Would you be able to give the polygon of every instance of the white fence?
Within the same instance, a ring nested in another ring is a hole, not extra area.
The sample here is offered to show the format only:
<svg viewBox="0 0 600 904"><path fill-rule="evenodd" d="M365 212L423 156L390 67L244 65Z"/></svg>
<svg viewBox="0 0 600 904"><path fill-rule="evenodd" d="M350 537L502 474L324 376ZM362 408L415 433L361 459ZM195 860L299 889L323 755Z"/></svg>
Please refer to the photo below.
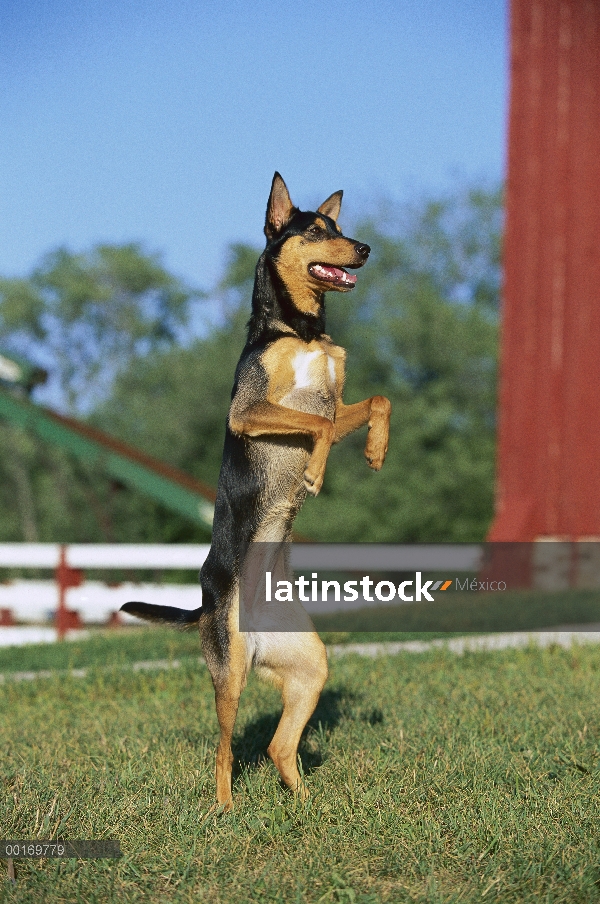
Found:
<svg viewBox="0 0 600 904"><path fill-rule="evenodd" d="M16 543L12 544L0 544L0 568L56 568L60 563L61 550L64 550L66 562L71 568L86 569L199 569L206 559L210 546L206 544L199 545L133 544L77 544L67 545L39 543L35 544Z"/></svg>
<svg viewBox="0 0 600 904"><path fill-rule="evenodd" d="M66 609L78 613L80 621L86 624L107 624L125 602L139 601L188 609L196 609L201 603L202 596L200 585L186 585L125 582L113 585L95 581L87 581L82 586L66 590ZM53 621L58 607L58 585L52 581L18 580L7 584L0 584L0 609L10 610L13 618L6 621L39 623ZM119 613L121 623L141 624L138 619L125 613Z"/></svg>
<svg viewBox="0 0 600 904"><path fill-rule="evenodd" d="M0 568L33 568L54 569L56 580L17 580L0 583L0 610L4 610L2 623L25 622L45 622L53 620L59 607L61 592L67 609L78 614L78 621L85 623L108 623L126 602L139 600L160 605L171 605L192 609L200 605L202 596L199 584L185 585L150 583L83 581L78 587L72 585L73 570L130 570L134 569L173 570L189 569L198 572L208 553L209 545L107 544L96 545L76 544L65 546L57 544L0 544ZM118 613L121 623L140 623L137 619L124 613Z"/></svg>
<svg viewBox="0 0 600 904"><path fill-rule="evenodd" d="M69 585L68 570L181 570L199 571L208 554L209 545L110 544L76 544L64 546L57 544L0 544L0 568L40 568L56 570L56 580L17 580L0 584L0 610L4 610L4 622L44 622L52 620L59 606L61 588L66 609L77 612L82 623L107 623L126 601L138 601L194 609L200 605L202 597L199 583L189 584L149 583L84 581L78 586ZM306 544L292 545L291 565L298 570L350 570L354 572L432 570L477 571L481 556L481 546L432 545L408 546L357 544L340 545ZM132 616L120 612L121 622L140 623ZM67 566L67 578L60 566Z"/></svg>
<svg viewBox="0 0 600 904"><path fill-rule="evenodd" d="M75 544L63 546L59 544L15 544L0 544L0 568L24 567L39 568L54 568L58 566L62 549L69 567L84 569L190 569L199 570L208 555L210 545L140 544ZM387 570L391 571L432 570L476 571L479 566L482 548L478 545L423 544L400 546L392 544L325 544L297 543L292 545L292 565L294 569L337 570Z"/></svg>

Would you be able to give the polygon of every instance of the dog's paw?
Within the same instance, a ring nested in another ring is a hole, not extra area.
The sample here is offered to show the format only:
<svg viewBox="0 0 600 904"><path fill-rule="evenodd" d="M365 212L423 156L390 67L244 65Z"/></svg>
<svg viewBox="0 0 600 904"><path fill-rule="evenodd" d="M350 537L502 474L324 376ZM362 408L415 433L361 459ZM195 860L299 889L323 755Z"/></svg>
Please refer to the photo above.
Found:
<svg viewBox="0 0 600 904"><path fill-rule="evenodd" d="M317 496L322 486L323 482L324 474L322 473L316 475L307 468L304 473L304 485L307 493L313 496Z"/></svg>
<svg viewBox="0 0 600 904"><path fill-rule="evenodd" d="M304 804L310 797L310 792L304 783L300 782L294 790L294 795Z"/></svg>
<svg viewBox="0 0 600 904"><path fill-rule="evenodd" d="M232 798L230 798L222 802L217 801L211 805L207 813L207 816L212 814L219 815L231 812L233 810L234 806Z"/></svg>
<svg viewBox="0 0 600 904"><path fill-rule="evenodd" d="M377 471L381 470L385 460L385 452L381 455L376 454L365 450L365 456L368 466L372 469Z"/></svg>
<svg viewBox="0 0 600 904"><path fill-rule="evenodd" d="M380 470L383 465L388 450L389 434L389 426L391 407L389 400L384 397L376 396L371 401L371 417L368 427L367 441L364 454L368 464L373 470Z"/></svg>
<svg viewBox="0 0 600 904"><path fill-rule="evenodd" d="M366 445L364 453L369 467L377 471L381 469L385 460L388 448L388 435L387 424L383 430L379 425L374 425L369 431Z"/></svg>

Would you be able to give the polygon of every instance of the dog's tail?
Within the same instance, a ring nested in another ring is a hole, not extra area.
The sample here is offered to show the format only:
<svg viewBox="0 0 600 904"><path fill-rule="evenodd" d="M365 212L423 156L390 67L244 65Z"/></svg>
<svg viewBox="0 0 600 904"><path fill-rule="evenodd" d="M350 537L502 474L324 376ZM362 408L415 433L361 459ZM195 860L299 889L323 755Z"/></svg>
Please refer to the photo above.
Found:
<svg viewBox="0 0 600 904"><path fill-rule="evenodd" d="M198 609L190 610L182 609L175 607L150 604L142 602L128 602L121 606L120 610L136 616L145 620L155 622L168 624L181 629L189 629L198 623L203 611L202 605Z"/></svg>

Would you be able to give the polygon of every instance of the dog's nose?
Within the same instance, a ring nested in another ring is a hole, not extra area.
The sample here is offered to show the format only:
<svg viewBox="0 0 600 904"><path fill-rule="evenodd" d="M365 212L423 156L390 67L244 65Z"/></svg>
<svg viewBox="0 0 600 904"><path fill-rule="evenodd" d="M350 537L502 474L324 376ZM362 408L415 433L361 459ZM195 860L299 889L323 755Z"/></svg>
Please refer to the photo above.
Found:
<svg viewBox="0 0 600 904"><path fill-rule="evenodd" d="M367 259L370 253L370 247L366 244L355 244L355 250L358 256L359 256L365 260Z"/></svg>

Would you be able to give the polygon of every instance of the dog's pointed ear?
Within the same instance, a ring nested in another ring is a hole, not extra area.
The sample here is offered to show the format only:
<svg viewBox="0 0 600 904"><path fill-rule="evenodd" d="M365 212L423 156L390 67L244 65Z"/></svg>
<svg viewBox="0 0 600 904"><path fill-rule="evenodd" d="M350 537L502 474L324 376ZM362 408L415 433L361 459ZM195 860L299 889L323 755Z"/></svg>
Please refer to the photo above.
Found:
<svg viewBox="0 0 600 904"><path fill-rule="evenodd" d="M340 212L343 194L342 189L334 193L323 202L318 209L318 212L329 217L335 221L337 221Z"/></svg>
<svg viewBox="0 0 600 904"><path fill-rule="evenodd" d="M284 181L279 173L275 172L272 183L270 195L268 201L264 231L266 236L270 241L287 223L296 210L292 202L287 188Z"/></svg>

